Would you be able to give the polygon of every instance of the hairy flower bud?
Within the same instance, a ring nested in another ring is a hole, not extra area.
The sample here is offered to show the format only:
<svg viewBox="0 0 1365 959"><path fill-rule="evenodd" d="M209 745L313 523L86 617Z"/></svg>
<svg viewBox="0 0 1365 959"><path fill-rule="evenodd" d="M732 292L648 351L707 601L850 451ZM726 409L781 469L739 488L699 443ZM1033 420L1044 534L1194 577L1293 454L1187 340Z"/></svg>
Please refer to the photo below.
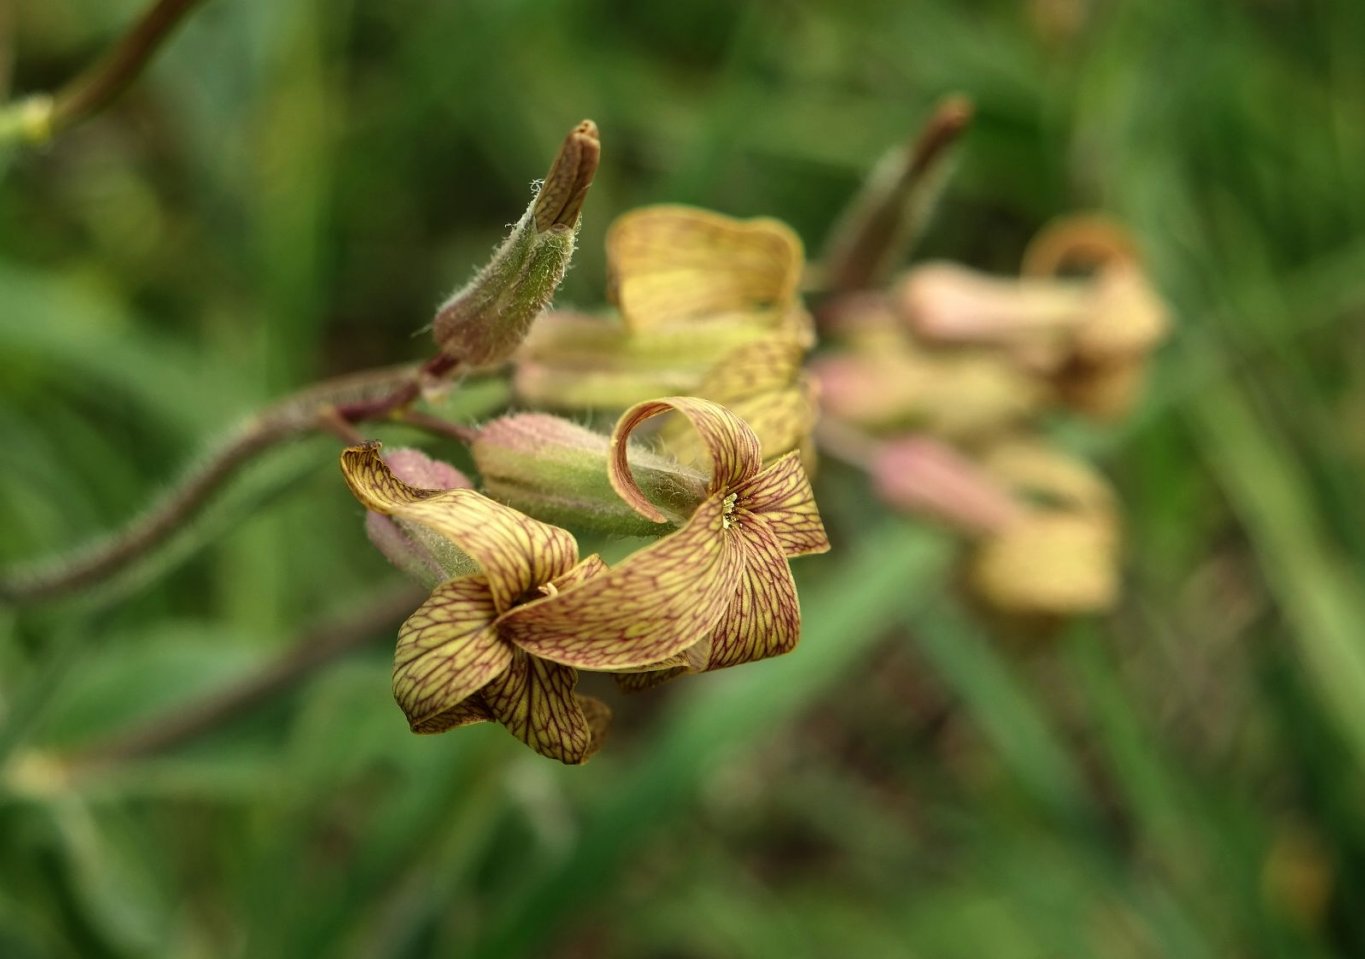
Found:
<svg viewBox="0 0 1365 959"><path fill-rule="evenodd" d="M564 419L546 414L526 413L496 419L481 429L471 449L487 495L535 518L558 525L622 535L656 536L667 530L636 513L614 490L608 478L609 438ZM706 496L706 475L639 447L629 448L630 467L638 483L675 524L681 524Z"/></svg>
<svg viewBox="0 0 1365 959"><path fill-rule="evenodd" d="M586 119L567 136L533 202L488 262L471 281L442 305L433 323L433 335L442 352L472 367L500 362L510 356L529 331L532 322L549 303L567 271L575 246L580 211L598 165L600 149L597 127Z"/></svg>

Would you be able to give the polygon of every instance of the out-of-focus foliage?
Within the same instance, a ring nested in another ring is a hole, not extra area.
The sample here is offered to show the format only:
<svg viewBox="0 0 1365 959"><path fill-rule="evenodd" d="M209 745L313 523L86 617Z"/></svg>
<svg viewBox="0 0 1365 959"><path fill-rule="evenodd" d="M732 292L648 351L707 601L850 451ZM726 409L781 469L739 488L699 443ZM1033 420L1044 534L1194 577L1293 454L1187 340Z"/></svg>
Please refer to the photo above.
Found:
<svg viewBox="0 0 1365 959"><path fill-rule="evenodd" d="M423 355L415 331L501 237L567 126L588 115L601 127L604 157L560 304L596 306L603 281L603 231L616 214L645 202L695 202L736 216L779 215L814 249L867 167L952 89L976 100L976 122L922 252L1008 274L1037 227L1059 213L1101 208L1132 227L1179 324L1139 413L1118 432L1066 426L1059 440L1098 459L1125 503L1125 595L1116 613L1045 639L1019 637L959 607L946 545L926 530L884 520L861 475L825 462L816 489L836 550L797 569L806 622L800 650L773 663L625 700L608 748L580 770L542 763L495 727L414 738L388 695L392 634L179 748L67 778L52 764L252 673L314 624L383 591L394 574L370 548L326 441L279 452L252 470L156 568L88 599L0 617L0 956L905 956L1302 957L1365 954L1365 334L1365 6L1348 0L1117 4L1081 0L662 4L217 0L192 17L123 100L42 150L9 157L0 184L0 563L34 557L118 524L240 413L318 376ZM136 0L21 1L0 28L11 91L47 90L89 62L140 9ZM456 401L480 416L502 401L484 391Z"/></svg>

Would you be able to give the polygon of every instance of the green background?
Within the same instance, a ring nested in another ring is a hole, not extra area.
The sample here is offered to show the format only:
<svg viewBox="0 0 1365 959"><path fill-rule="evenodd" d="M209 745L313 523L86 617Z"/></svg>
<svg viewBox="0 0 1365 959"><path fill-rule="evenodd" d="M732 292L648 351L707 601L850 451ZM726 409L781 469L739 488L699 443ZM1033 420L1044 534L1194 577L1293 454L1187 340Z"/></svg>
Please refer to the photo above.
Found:
<svg viewBox="0 0 1365 959"><path fill-rule="evenodd" d="M156 562L80 600L0 613L0 956L959 957L1365 956L1365 3L1292 0L750 3L212 0L181 29L125 98L47 147L8 156L0 186L0 563L28 560L119 525L245 412L317 377L426 355L418 330L519 214L564 132L585 116L602 128L603 165L585 209L580 253L558 302L591 307L603 298L602 234L614 215L646 202L675 201L788 220L813 250L871 162L912 133L940 95L961 90L978 104L956 175L918 252L1009 273L1029 236L1056 214L1100 208L1132 227L1178 320L1140 410L1116 430L1060 426L1059 440L1096 458L1125 502L1124 600L1114 614L1029 641L992 629L953 598L951 544L910 521L887 522L855 471L827 463L816 488L836 550L795 564L807 624L797 654L621 701L609 746L585 768L560 768L490 726L432 738L410 736L388 692L392 632L191 742L64 781L52 766L252 673L316 627L389 590L396 574L369 548L324 437L266 457ZM0 8L0 59L12 59L12 93L53 89L106 47L141 7L127 0L44 0ZM459 399L471 417L498 405L496 388Z"/></svg>

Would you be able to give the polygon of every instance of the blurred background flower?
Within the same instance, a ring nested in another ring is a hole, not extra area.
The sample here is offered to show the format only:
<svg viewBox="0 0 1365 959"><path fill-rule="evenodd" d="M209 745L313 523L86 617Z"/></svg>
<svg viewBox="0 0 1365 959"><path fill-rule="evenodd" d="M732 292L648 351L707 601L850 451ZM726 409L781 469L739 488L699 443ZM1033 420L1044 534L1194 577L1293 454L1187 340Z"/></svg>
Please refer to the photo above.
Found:
<svg viewBox="0 0 1365 959"><path fill-rule="evenodd" d="M1365 954L1365 508L1365 336L1365 6L1345 0L1108 4L1088 0L642 4L474 2L456 4L219 0L196 11L119 101L41 148L8 153L0 182L0 564L10 566L118 525L236 418L320 376L426 356L418 328L497 243L572 123L592 116L604 148L558 308L598 311L607 284L605 233L615 216L648 203L692 203L738 218L777 216L816 252L878 156L911 138L945 95L960 90L975 109L907 268L946 261L994 282L1101 285L1141 303L1143 288L1103 280L1098 264L1024 253L1057 216L1098 211L1128 231L1150 291L1170 309L1170 338L1155 352L1095 343L1064 384L1073 409L1126 411L1111 424L1060 412L994 353L943 376L980 385L935 413L944 430L908 454L924 468L920 504L948 489L971 492L935 522L890 516L861 469L822 455L815 489L834 551L795 565L805 626L795 654L629 697L584 680L618 715L610 744L583 769L543 762L493 726L414 738L388 696L395 625L422 600L366 542L359 508L336 481L332 437L304 440L259 460L156 560L77 600L0 614L0 956L38 956L955 957L1331 956ZM0 87L16 95L54 89L101 53L142 10L137 0L48 0L0 6ZM1039 632L1023 617L978 612L970 589L1022 570L1107 609ZM1048 493L984 446L943 450L1001 417L1031 423L1051 454L1099 479ZM924 355L897 347L838 388L874 414L889 397L867 382L923 383ZM439 402L452 418L491 419L512 399L503 378L469 376ZM981 530L1028 527L1039 538L975 558L953 548L963 518ZM1077 548L1107 558L1111 580L1044 564ZM614 562L640 543L580 543ZM423 445L477 474L457 443ZM379 430L395 446L422 438L397 424ZM1140 358L1146 389L1125 389Z"/></svg>

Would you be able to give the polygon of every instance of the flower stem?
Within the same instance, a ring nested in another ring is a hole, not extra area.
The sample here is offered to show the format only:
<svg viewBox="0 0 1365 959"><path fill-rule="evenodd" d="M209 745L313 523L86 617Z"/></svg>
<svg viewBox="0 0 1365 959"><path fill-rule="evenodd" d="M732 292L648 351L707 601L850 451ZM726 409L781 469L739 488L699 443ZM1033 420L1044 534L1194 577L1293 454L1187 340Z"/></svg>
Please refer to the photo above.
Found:
<svg viewBox="0 0 1365 959"><path fill-rule="evenodd" d="M117 96L137 77L171 32L202 0L157 0L106 54L67 82L54 94L36 94L0 107L0 140L20 140L38 143L46 142L61 131L98 112Z"/></svg>
<svg viewBox="0 0 1365 959"><path fill-rule="evenodd" d="M356 439L355 423L391 418L420 396L423 382L452 373L459 363L440 354L421 367L409 365L366 371L322 382L291 395L251 417L142 514L118 532L73 551L29 566L0 571L0 602L21 605L58 599L104 580L144 554L159 546L210 500L214 493L254 458L275 447L323 429L336 433L349 443Z"/></svg>
<svg viewBox="0 0 1365 959"><path fill-rule="evenodd" d="M384 592L359 611L315 625L277 659L241 681L121 732L84 750L67 760L67 769L79 772L164 753L226 724L284 692L308 676L357 649L378 635L386 635L423 600L423 591L413 584L403 583Z"/></svg>

